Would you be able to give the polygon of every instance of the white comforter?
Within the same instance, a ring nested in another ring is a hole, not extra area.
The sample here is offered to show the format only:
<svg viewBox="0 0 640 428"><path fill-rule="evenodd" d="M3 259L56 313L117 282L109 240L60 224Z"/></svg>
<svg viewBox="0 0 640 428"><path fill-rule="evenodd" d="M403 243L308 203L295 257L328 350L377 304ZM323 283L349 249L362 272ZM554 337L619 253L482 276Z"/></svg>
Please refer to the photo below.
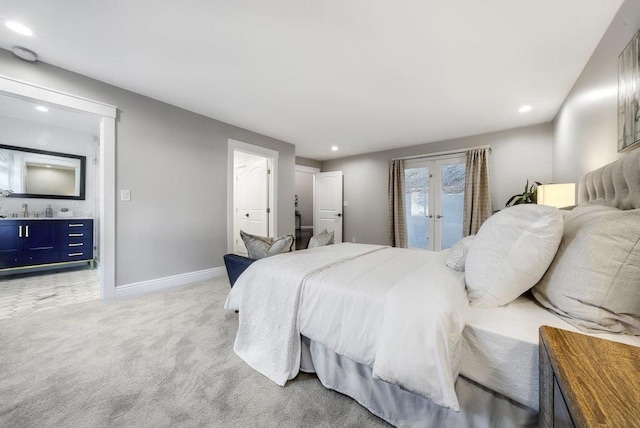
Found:
<svg viewBox="0 0 640 428"><path fill-rule="evenodd" d="M225 304L226 309L240 309L240 325L234 349L245 362L280 385L297 375L300 361L300 333L355 361L373 367L374 376L429 398L435 402L455 410L460 409L453 387L459 371L461 334L464 327L463 313L466 306L463 275L446 267L444 263L445 253L415 251L358 244L337 244L331 246L293 253L262 260L253 264L237 281Z"/></svg>

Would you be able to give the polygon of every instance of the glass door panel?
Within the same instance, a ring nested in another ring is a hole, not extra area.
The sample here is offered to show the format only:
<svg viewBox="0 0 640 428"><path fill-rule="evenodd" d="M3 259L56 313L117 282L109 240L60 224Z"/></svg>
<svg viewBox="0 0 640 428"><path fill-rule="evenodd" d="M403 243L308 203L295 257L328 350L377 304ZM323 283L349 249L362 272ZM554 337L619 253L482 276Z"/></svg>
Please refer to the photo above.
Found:
<svg viewBox="0 0 640 428"><path fill-rule="evenodd" d="M463 237L463 222L464 200L465 174L465 163L453 163L447 164L446 161L439 161L440 165L440 207L439 220L440 236L441 240L440 245L440 249L446 249L451 247Z"/></svg>
<svg viewBox="0 0 640 428"><path fill-rule="evenodd" d="M429 196L430 186L430 168L427 166L416 166L414 167L405 167L405 208L407 228L408 242L409 248L415 248L430 249L430 229L431 225L430 216Z"/></svg>

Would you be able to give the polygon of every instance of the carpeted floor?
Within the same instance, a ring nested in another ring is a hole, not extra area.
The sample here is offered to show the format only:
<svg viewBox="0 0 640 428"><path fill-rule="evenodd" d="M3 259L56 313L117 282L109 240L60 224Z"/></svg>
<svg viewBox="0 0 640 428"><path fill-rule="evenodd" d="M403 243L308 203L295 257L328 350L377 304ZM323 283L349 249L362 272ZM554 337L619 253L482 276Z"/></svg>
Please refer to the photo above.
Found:
<svg viewBox="0 0 640 428"><path fill-rule="evenodd" d="M324 388L315 376L302 374L282 388L251 369L234 354L232 346L237 328L237 314L225 311L222 306L228 290L228 282L225 278L128 300L108 303L97 301L75 304L37 313L22 314L0 321L0 426L15 427L298 427L374 427L387 425L351 399Z"/></svg>

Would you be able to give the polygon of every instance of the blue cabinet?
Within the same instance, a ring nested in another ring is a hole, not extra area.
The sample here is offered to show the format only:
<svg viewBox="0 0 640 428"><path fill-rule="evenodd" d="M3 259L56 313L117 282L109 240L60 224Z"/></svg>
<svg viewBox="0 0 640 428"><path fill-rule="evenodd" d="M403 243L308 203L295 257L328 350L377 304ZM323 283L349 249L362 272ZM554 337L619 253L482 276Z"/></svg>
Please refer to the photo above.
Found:
<svg viewBox="0 0 640 428"><path fill-rule="evenodd" d="M93 262L93 220L88 219L76 220L68 220L44 219L42 220L0 220L0 269L36 266L46 264L80 261Z"/></svg>

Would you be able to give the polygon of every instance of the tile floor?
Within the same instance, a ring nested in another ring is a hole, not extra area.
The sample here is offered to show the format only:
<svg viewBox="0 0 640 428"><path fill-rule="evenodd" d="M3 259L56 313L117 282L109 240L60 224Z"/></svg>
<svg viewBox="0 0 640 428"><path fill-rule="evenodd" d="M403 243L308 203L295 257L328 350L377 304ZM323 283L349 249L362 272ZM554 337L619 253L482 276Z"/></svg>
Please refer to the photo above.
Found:
<svg viewBox="0 0 640 428"><path fill-rule="evenodd" d="M0 276L0 319L5 319L29 312L35 312L82 302L99 299L100 295L98 269L81 268L72 270L54 271L47 271L9 276Z"/></svg>

